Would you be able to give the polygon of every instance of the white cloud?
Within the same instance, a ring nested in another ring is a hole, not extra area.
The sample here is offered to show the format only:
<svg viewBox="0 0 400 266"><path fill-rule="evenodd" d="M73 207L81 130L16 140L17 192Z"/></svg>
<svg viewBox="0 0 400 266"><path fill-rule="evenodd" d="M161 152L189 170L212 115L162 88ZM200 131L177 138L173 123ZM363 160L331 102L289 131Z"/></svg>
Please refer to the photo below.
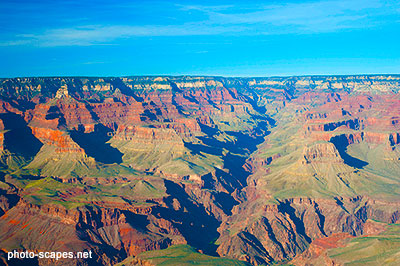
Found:
<svg viewBox="0 0 400 266"><path fill-rule="evenodd" d="M256 9L256 10L238 13L209 12L211 23L229 25L236 24L257 25L261 27L263 25L268 26L270 33L277 33L273 30L281 31L283 27L286 27L285 31L302 33L313 32L329 32L337 29L350 28L357 28L365 26L366 20L371 13L367 12L372 9L375 13L383 5L377 0L356 0L352 1L324 1L304 3L294 3L263 6ZM255 30L260 30L256 26Z"/></svg>
<svg viewBox="0 0 400 266"><path fill-rule="evenodd" d="M187 23L187 24L176 26L171 25L128 26L124 25L108 26L97 25L83 26L71 28L51 29L39 34L20 35L17 37L24 38L21 40L3 43L3 45L16 45L29 43L40 46L78 46L103 45L112 44L112 41L119 39L123 39L135 37L156 36L176 36L199 35L214 35L224 33L242 32L244 28L240 26L227 28L222 26L216 26L210 27L200 23Z"/></svg>
<svg viewBox="0 0 400 266"><path fill-rule="evenodd" d="M173 36L233 34L238 35L258 35L294 33L301 34L331 32L347 29L361 28L374 26L380 18L393 13L397 14L397 2L377 0L340 0L328 0L304 3L292 3L269 5L259 5L237 6L230 5L216 6L182 5L178 5L180 12L196 11L203 14L204 19L200 21L190 21L177 25L90 25L51 29L41 32L15 36L15 40L2 41L1 46L25 45L50 46L76 46L112 44L117 40L136 37L153 36Z"/></svg>

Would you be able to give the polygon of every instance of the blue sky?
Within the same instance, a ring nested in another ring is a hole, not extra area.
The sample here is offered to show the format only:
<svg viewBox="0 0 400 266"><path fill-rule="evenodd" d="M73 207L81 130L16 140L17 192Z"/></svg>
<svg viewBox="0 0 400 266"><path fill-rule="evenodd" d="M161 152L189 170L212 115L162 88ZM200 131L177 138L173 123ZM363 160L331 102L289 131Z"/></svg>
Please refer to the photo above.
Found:
<svg viewBox="0 0 400 266"><path fill-rule="evenodd" d="M260 76L289 75L329 74L400 73L400 1L368 0L276 1L189 1L76 1L41 1L0 0L0 77L29 76L62 76L69 75L92 76L155 75L187 75Z"/></svg>

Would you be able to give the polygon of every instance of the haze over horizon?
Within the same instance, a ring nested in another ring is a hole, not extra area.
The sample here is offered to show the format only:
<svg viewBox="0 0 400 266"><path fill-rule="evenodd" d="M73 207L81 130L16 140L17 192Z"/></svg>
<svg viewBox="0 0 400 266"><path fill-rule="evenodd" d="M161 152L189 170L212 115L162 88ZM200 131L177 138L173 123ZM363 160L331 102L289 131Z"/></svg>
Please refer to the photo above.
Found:
<svg viewBox="0 0 400 266"><path fill-rule="evenodd" d="M111 76L158 75L256 76L331 75L374 74L400 74L400 4L396 1L371 0L274 1L262 1L250 4L243 1L188 1L183 4L179 1L119 1L115 4L104 1L20 1L4 0L0 6L0 55L2 59L0 77L31 76Z"/></svg>

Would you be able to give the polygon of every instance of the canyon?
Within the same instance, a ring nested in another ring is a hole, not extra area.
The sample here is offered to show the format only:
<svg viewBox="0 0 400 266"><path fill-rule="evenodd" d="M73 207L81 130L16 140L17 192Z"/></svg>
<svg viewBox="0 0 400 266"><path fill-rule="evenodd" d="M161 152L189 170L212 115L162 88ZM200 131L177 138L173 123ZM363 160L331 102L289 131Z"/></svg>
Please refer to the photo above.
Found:
<svg viewBox="0 0 400 266"><path fill-rule="evenodd" d="M29 262L22 260L7 261L7 252L12 250L47 251L94 251L92 259L33 259L31 265L186 265L194 261L206 265L343 265L347 263L398 265L400 227L400 75L358 75L353 76L322 76L239 78L192 76L70 77L0 78L0 263L11 266Z"/></svg>

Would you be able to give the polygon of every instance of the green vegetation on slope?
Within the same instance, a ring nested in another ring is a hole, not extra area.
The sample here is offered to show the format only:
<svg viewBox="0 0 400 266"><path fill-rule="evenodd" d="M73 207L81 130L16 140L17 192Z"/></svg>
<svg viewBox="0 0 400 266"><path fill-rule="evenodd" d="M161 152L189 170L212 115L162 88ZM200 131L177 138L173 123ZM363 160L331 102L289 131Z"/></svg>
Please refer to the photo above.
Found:
<svg viewBox="0 0 400 266"><path fill-rule="evenodd" d="M358 237L350 240L348 244L344 247L336 248L329 251L328 255L336 261L348 265L400 265L400 225L390 225L386 231L376 236L368 236Z"/></svg>
<svg viewBox="0 0 400 266"><path fill-rule="evenodd" d="M231 266L250 265L246 263L241 261L224 258L214 257L206 255L196 252L196 250L190 246L186 245L175 245L163 250L148 251L142 253L137 257L141 260L149 261L156 265L160 265L166 266L171 265L205 265L203 266L212 265L222 265ZM130 265L123 262L119 265Z"/></svg>
<svg viewBox="0 0 400 266"><path fill-rule="evenodd" d="M20 179L13 177L13 184L18 187L23 189L23 196L28 202L39 205L50 204L58 204L68 208L73 208L81 206L93 204L108 205L133 204L136 206L148 205L147 200L161 198L165 196L165 188L162 180L156 179L136 179L121 181L117 183L96 184L95 186L80 184L63 183L52 178L48 177L37 180Z"/></svg>

